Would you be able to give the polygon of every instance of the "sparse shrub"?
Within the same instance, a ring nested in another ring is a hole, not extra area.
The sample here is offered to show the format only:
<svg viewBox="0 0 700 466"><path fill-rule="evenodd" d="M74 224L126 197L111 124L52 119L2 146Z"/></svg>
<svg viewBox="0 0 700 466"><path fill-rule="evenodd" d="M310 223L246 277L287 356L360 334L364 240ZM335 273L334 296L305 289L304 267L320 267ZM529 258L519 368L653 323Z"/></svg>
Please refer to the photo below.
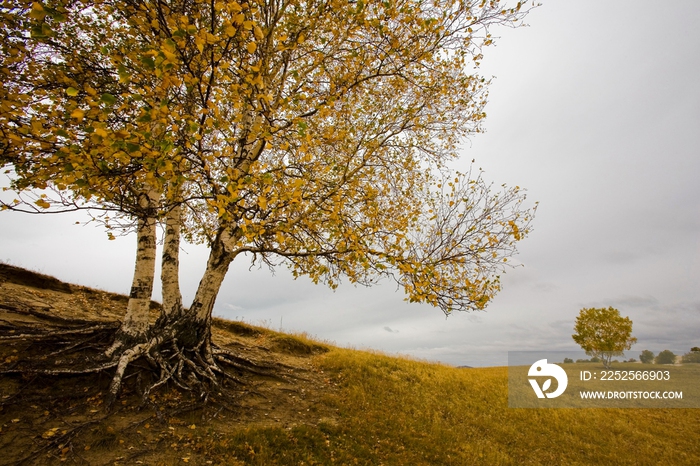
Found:
<svg viewBox="0 0 700 466"><path fill-rule="evenodd" d="M655 359L655 363L658 364L674 364L676 360L676 356L672 351L668 350L664 350L659 353Z"/></svg>
<svg viewBox="0 0 700 466"><path fill-rule="evenodd" d="M654 362L654 360L655 356L653 352L649 350L644 350L640 355L640 361L645 364L650 364Z"/></svg>
<svg viewBox="0 0 700 466"><path fill-rule="evenodd" d="M569 358L564 358L563 363L573 363L574 361L573 359Z"/></svg>

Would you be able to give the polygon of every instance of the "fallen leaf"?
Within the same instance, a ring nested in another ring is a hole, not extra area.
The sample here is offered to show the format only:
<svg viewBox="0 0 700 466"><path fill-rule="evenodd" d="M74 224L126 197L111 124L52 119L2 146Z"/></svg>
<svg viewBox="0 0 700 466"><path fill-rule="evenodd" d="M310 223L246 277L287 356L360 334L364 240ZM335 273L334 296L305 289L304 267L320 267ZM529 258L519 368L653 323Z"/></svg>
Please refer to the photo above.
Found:
<svg viewBox="0 0 700 466"><path fill-rule="evenodd" d="M56 434L59 429L60 428L56 427L51 429L50 429L45 432L42 434L42 438L47 439L52 437L56 435Z"/></svg>

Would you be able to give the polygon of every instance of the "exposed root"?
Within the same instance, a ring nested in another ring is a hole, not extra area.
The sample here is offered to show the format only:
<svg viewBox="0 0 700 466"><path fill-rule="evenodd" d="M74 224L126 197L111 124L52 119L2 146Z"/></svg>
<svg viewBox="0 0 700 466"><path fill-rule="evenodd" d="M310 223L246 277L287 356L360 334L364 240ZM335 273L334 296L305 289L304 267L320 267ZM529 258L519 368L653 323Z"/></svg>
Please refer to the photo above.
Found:
<svg viewBox="0 0 700 466"><path fill-rule="evenodd" d="M105 348L115 347L114 337L119 338L118 323L102 323L87 325L76 323L38 327L24 322L12 322L0 328L0 339L5 346L5 363L0 368L0 374L19 374L25 376L76 376L113 371L105 399L105 408L110 409L130 377L134 376L144 404L150 402L155 391L169 384L194 395L201 402L207 402L214 396L218 401L237 398L246 382L241 376L247 374L282 379L282 365L248 359L213 344L210 338L199 338L197 344L189 347L178 338L178 326L161 326L152 330L151 336L147 341L116 344L119 348L112 358L105 357Z"/></svg>
<svg viewBox="0 0 700 466"><path fill-rule="evenodd" d="M101 372L111 368L117 366L117 362L110 361L106 363L81 369L68 369L64 368L54 369L43 369L21 368L4 369L0 371L0 374L9 374L16 373L38 375L82 375Z"/></svg>
<svg viewBox="0 0 700 466"><path fill-rule="evenodd" d="M106 402L106 406L109 408L115 400L121 388L122 381L127 367L131 362L137 359L153 347L154 343L149 342L145 343L139 344L125 351L118 360L115 365L117 366L115 374L111 382Z"/></svg>
<svg viewBox="0 0 700 466"><path fill-rule="evenodd" d="M104 324L91 325L78 328L73 328L61 330L53 330L47 331L44 327L22 326L22 330L28 331L28 333L0 335L0 341L23 340L50 340L71 335L88 335L105 330L113 330L118 326L112 323Z"/></svg>

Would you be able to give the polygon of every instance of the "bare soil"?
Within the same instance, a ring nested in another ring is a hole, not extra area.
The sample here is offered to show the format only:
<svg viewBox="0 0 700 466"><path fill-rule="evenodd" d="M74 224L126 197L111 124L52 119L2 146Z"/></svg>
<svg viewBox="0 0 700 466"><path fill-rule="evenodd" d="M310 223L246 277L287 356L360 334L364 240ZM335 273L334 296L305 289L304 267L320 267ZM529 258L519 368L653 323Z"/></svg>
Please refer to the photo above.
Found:
<svg viewBox="0 0 700 466"><path fill-rule="evenodd" d="M113 369L78 375L44 375L30 370L14 372L19 367L38 367L65 366L66 361L89 361L90 354L99 352L107 345L126 308L127 296L64 283L57 279L0 263L0 453L0 465L43 464L129 464L169 465L182 463L199 464L245 464L231 455L227 445L235 441L236 432L254 427L272 426L290 429L295 426L334 422L336 413L322 402L335 389L315 363L316 355L327 351L326 347L308 340L237 322L215 319L213 333L215 343L238 354L252 363L250 370L231 369L244 384L229 385L227 394L202 402L194 395L172 386L161 387L144 402L140 393L149 368L136 366L128 375L120 397L111 411L104 410L104 401ZM98 323L103 327L81 338L56 340L49 335L80 335L83 328L94 328ZM151 305L154 321L159 311L159 303Z"/></svg>

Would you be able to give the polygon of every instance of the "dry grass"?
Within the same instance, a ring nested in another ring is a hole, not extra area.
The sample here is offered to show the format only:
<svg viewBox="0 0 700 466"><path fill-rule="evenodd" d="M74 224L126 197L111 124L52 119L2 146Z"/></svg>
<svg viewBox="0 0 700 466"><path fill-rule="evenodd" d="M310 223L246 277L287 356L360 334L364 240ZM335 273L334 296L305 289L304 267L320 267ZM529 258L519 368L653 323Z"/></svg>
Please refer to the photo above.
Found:
<svg viewBox="0 0 700 466"><path fill-rule="evenodd" d="M302 335L290 335L241 323L215 319L215 340L251 359L275 361L285 365L275 377L250 376L234 410L192 404L186 395L172 389L161 390L152 399L154 404L141 408L137 393L125 391L115 412L107 414L100 409L109 374L67 378L4 376L0 377L0 464L160 464L294 465L329 464L394 465L539 464L586 465L700 464L700 444L697 440L700 409L514 409L507 406L507 371L506 367L462 369L370 352L337 348ZM49 280L49 289L24 280L5 280L0 286L0 303L46 303L36 316L5 310L2 319L21 318L39 322L38 314L67 315L81 302L80 317L107 321L116 311L114 305L103 311L102 306L122 302L111 296L72 287L69 294L63 286ZM1 360L18 357L11 345L3 344Z"/></svg>

